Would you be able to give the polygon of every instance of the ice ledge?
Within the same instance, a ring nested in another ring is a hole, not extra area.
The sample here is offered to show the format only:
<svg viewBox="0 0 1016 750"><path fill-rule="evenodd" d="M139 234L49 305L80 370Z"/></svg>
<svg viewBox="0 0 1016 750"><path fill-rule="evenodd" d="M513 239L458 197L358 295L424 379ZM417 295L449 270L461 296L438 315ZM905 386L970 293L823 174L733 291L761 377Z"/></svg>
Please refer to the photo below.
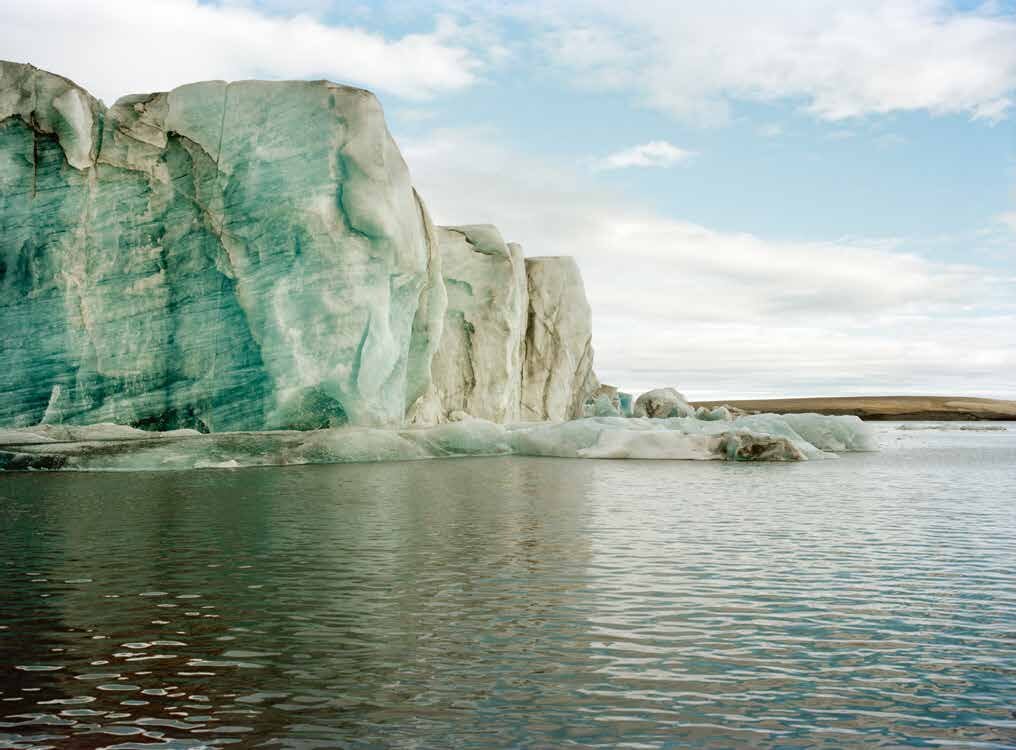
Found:
<svg viewBox="0 0 1016 750"><path fill-rule="evenodd" d="M796 461L834 457L837 452L878 450L872 429L856 417L762 414L720 422L683 417L664 419L606 417L551 423L518 423L505 426L474 418L427 428L385 429L351 427L300 432L290 431L202 434L184 430L171 433L152 433L110 424L71 428L46 426L0 431L0 470L152 471L389 461L474 456L536 456L595 459L660 459L758 461Z"/></svg>

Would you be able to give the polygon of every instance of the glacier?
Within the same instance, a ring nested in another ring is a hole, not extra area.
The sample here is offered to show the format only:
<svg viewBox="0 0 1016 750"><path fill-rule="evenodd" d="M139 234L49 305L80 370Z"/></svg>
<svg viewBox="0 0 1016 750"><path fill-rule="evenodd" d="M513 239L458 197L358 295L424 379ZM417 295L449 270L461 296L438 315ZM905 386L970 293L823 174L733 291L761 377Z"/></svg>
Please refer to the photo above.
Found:
<svg viewBox="0 0 1016 750"><path fill-rule="evenodd" d="M491 226L435 228L386 125L379 102L370 92L325 81L211 81L185 85L169 92L123 96L109 108L68 79L20 63L0 63L0 320L9 333L0 342L0 425L116 423L156 430L185 428L208 432L441 423L457 412L497 421L577 418L593 385L590 313L577 266L568 258L526 259Z"/></svg>
<svg viewBox="0 0 1016 750"><path fill-rule="evenodd" d="M108 107L70 80L24 64L0 62L0 320L8 334L0 339L0 469L154 470L506 455L612 459L808 460L877 447L865 425L855 418L812 415L751 415L726 407L696 409L674 388L657 388L637 396L599 382L594 370L591 311L578 265L571 257L528 256L490 224L435 226L371 92L325 81L205 81L158 93L127 95Z"/></svg>

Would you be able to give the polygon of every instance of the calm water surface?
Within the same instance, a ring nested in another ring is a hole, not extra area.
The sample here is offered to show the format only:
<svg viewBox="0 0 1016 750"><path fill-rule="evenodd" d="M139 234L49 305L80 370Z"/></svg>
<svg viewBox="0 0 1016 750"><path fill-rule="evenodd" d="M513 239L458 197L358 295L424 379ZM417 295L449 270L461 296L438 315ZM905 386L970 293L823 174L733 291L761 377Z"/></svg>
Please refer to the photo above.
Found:
<svg viewBox="0 0 1016 750"><path fill-rule="evenodd" d="M801 464L743 464L506 458L156 474L9 474L0 477L0 748L265 747L269 748L672 747L1016 747L1016 424L1005 433L901 432L882 427L883 452Z"/></svg>

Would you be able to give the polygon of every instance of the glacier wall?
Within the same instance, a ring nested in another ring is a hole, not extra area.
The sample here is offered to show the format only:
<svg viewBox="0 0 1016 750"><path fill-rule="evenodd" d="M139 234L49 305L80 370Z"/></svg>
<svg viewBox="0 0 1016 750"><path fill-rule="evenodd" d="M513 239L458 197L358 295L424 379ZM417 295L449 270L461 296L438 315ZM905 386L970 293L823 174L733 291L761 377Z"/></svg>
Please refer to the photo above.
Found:
<svg viewBox="0 0 1016 750"><path fill-rule="evenodd" d="M528 292L524 259L519 245L506 243L496 228L488 225L437 228L448 301L441 340L432 364L434 395L440 403L438 422L457 412L496 422L519 421L522 383L522 366L528 310Z"/></svg>
<svg viewBox="0 0 1016 750"><path fill-rule="evenodd" d="M524 258L522 248L517 243L505 242L498 230L490 224L437 228L448 301L442 336L432 364L433 387L417 409L421 416L410 421L422 424L462 419L466 416L501 423L521 421L562 421L582 417L584 405L598 384L592 368L591 313L577 264L569 257Z"/></svg>
<svg viewBox="0 0 1016 750"><path fill-rule="evenodd" d="M572 257L537 257L525 259L529 300L529 314L526 332L522 394L522 418L527 421L540 420L560 421L582 417L585 403L599 385L593 370L591 314L578 267Z"/></svg>
<svg viewBox="0 0 1016 750"><path fill-rule="evenodd" d="M490 227L434 228L372 93L326 82L202 82L160 93L122 97L109 109L71 81L27 65L0 62L0 319L7 333L0 340L0 425L116 423L160 430L187 428L209 431L403 424L442 422L466 414L496 421L576 418L595 383L589 344L590 314L576 265L569 259L529 259Z"/></svg>
<svg viewBox="0 0 1016 750"><path fill-rule="evenodd" d="M0 344L0 422L9 423L110 421L163 428L198 426L210 430L274 427L319 427L337 423L391 424L400 422L406 403L424 390L444 302L434 233L373 95L328 83L209 82L184 86L168 93L124 97L108 110L71 82L27 66L4 64L0 70L0 253L0 301L6 334Z"/></svg>

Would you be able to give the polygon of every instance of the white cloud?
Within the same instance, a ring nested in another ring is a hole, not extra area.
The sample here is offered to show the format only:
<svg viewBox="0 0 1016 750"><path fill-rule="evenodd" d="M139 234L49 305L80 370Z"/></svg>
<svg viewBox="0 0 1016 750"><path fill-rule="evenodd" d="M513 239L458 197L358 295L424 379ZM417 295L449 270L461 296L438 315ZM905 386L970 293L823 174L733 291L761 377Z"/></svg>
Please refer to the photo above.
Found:
<svg viewBox="0 0 1016 750"><path fill-rule="evenodd" d="M708 122L725 120L732 101L798 100L817 118L834 121L876 113L922 110L937 114L962 113L994 122L1007 116L1016 98L1016 15L999 10L998 3L986 3L975 10L959 11L946 0L772 0L719 0L706 4L656 2L618 3L613 0L540 0L540 10L514 8L532 27L539 48L548 52L555 64L571 70L578 85L634 91L649 105L682 118Z"/></svg>
<svg viewBox="0 0 1016 750"><path fill-rule="evenodd" d="M1002 213L1002 214L997 217L999 222L1009 228L1012 232L1016 232L1016 211Z"/></svg>
<svg viewBox="0 0 1016 750"><path fill-rule="evenodd" d="M608 155L595 163L595 168L601 170L609 170L633 167L669 167L685 161L693 156L693 152L679 148L664 140L657 140L618 151Z"/></svg>
<svg viewBox="0 0 1016 750"><path fill-rule="evenodd" d="M410 34L392 40L359 28L327 25L308 15L282 16L268 14L243 5L205 5L193 0L6 0L0 4L0 54L6 59L29 63L72 78L108 103L125 94L162 90L193 81L218 78L230 80L254 77L281 78L325 78L357 84L410 99L423 99L474 83L481 63L475 55L454 41L450 28L439 28L433 34Z"/></svg>
<svg viewBox="0 0 1016 750"><path fill-rule="evenodd" d="M528 255L563 254L578 258L593 310L597 369L603 379L635 390L661 385L676 385L698 398L860 392L934 392L1016 396L1010 372L1016 367L1016 278L996 278L983 267L936 262L909 250L907 243L897 239L840 238L825 242L788 241L713 229L661 216L592 184L579 173L499 147L497 132L456 130L400 141L416 183L438 223L495 223L508 239L522 243Z"/></svg>

